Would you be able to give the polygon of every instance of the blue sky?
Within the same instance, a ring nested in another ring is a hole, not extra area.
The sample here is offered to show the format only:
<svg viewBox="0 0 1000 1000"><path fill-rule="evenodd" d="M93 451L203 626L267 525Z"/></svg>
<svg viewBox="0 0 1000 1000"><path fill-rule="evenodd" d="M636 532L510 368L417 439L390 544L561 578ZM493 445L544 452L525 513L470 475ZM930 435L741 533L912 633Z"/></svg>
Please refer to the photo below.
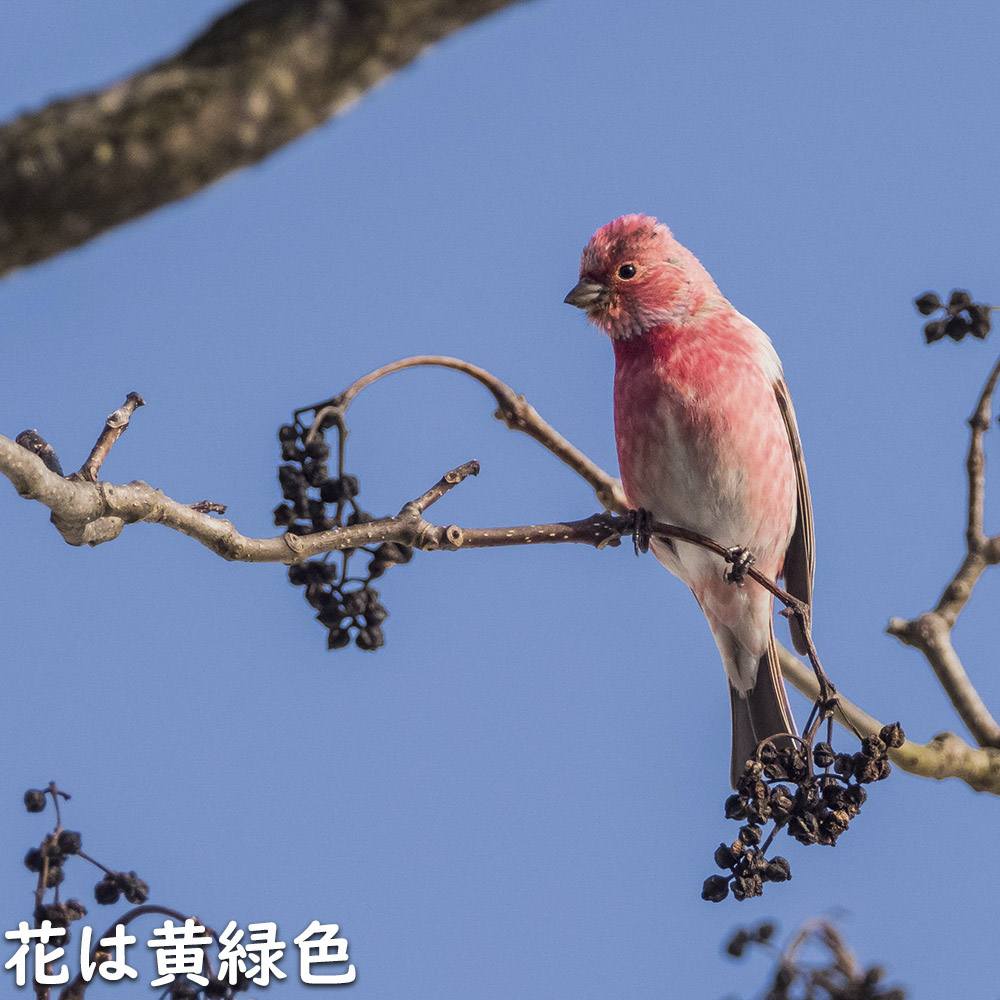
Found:
<svg viewBox="0 0 1000 1000"><path fill-rule="evenodd" d="M452 38L333 122L255 168L0 285L6 384L0 402L2 433L37 427L75 469L109 413L133 389L148 400L104 468L111 481L146 480L181 500L217 499L246 534L272 534L278 423L383 362L422 351L457 354L496 372L593 458L614 471L610 345L561 300L576 278L580 250L596 227L626 211L656 214L700 257L731 301L770 334L786 366L809 467L818 532L816 637L828 671L847 695L920 741L959 725L921 658L882 633L888 617L929 608L962 555L966 424L997 343L923 344L912 295L959 286L997 302L997 17L988 4L603 4L548 0L518 7ZM95 551L68 548L38 508L5 489L3 500L5 704L2 732L0 904L5 929L29 914L31 883L19 860L44 827L18 805L23 789L55 779L74 794L65 817L98 859L145 876L156 900L221 925L273 919L290 939L314 919L340 923L358 971L357 997L714 997L755 991L765 965L730 965L719 948L732 925L773 917L787 930L818 911L841 910L846 935L865 959L882 961L920 997L996 995L995 799L899 773L882 785L834 851L782 842L795 877L754 902L713 906L698 899L716 844L733 834L724 818L729 732L724 678L709 631L685 588L650 558L573 547L421 555L383 578L387 648L326 653L323 632L278 567L228 565L185 538L146 525ZM497 424L485 392L454 374L423 371L395 376L363 394L352 409L348 460L369 510L390 513L457 463L478 457L484 471L434 508L438 520L473 526L584 517L596 508L587 488L534 444ZM3 9L2 116L127 74L183 42L223 5L42 1ZM1000 573L981 580L955 641L987 704L1000 708L1000 681L992 668ZM94 879L81 866L68 872L69 894L88 895ZM268 993L282 999L319 995L291 978ZM104 927L110 914L93 905L89 922Z"/></svg>

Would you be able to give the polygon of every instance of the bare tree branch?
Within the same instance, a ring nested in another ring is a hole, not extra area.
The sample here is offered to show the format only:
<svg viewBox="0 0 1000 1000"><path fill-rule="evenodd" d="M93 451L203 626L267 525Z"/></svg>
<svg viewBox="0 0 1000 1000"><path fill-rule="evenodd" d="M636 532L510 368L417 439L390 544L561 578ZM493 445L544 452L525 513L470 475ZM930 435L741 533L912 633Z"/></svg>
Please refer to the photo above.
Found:
<svg viewBox="0 0 1000 1000"><path fill-rule="evenodd" d="M971 435L966 465L969 484L966 539L967 552L958 570L947 585L935 608L912 620L895 617L888 623L887 632L924 654L960 717L980 746L1000 748L1000 725L987 708L965 670L952 644L951 633L961 611L966 605L979 578L988 566L1000 564L1000 535L991 537L984 534L985 475L984 436L990 425L993 396L1000 380L1000 360L990 373L970 421Z"/></svg>
<svg viewBox="0 0 1000 1000"><path fill-rule="evenodd" d="M393 542L414 546L425 551L563 543L586 544L598 548L617 544L623 534L631 531L632 519L605 512L580 520L533 525L487 528L432 525L422 517L423 511L468 476L478 474L479 464L472 461L451 471L421 496L405 504L397 515L301 536L288 533L270 538L251 538L240 533L231 522L200 512L205 504L185 505L140 481L120 485L61 477L49 470L38 456L0 434L0 471L10 480L22 497L39 501L51 510L53 523L70 545L96 545L116 538L127 523L158 523L188 535L227 560L260 563L291 563L329 552ZM650 529L659 536L676 538L724 552L719 544L687 529L653 522Z"/></svg>
<svg viewBox="0 0 1000 1000"><path fill-rule="evenodd" d="M179 53L107 89L56 102L0 127L0 276L83 243L109 229L197 191L230 172L251 165L351 106L366 91L418 57L427 47L468 24L521 0L248 0L218 19Z"/></svg>
<svg viewBox="0 0 1000 1000"><path fill-rule="evenodd" d="M98 544L118 536L126 523L159 523L190 536L224 558L237 561L292 563L326 552L389 542L413 545L424 550L493 547L531 544L580 543L600 548L615 544L634 528L619 481L600 468L551 427L524 398L487 371L455 358L420 356L389 364L363 377L338 396L297 412L315 411L315 425L342 417L345 409L361 389L389 373L411 367L435 365L463 372L486 386L498 404L497 419L534 438L587 481L599 498L606 498L606 511L581 520L547 524L489 528L432 525L423 518L424 511L467 477L479 473L478 463L472 461L446 474L434 486L403 506L398 515L302 536L289 534L263 540L244 536L229 521L208 516L221 506L207 501L185 505L141 482L118 485L63 477L49 469L36 452L46 444L34 433L31 451L0 434L0 470L23 497L40 501L52 511L52 521L71 545ZM908 741L889 754L898 766L917 775L936 778L956 777L978 790L1000 795L1000 749L974 749L953 734L942 733L925 746ZM816 703L822 694L816 674L788 651L779 646L782 671L788 681ZM834 716L846 728L864 734L877 734L883 724L839 695ZM713 540L682 528L652 521L649 533L702 545L726 559L732 552ZM745 572L794 610L797 601L751 566Z"/></svg>
<svg viewBox="0 0 1000 1000"><path fill-rule="evenodd" d="M615 543L631 523L610 514L598 514L582 520L537 525L463 529L456 525L438 526L424 520L421 512L469 475L478 474L479 464L473 461L451 471L422 496L405 504L398 515L303 536L286 534L270 538L251 538L240 533L231 522L202 513L209 503L186 505L139 481L121 485L64 478L49 470L38 456L0 434L0 471L9 479L22 497L39 501L52 511L52 522L70 545L97 545L117 538L127 523L160 523L191 537L229 561L289 564L328 552L393 542L415 546L423 550L494 547L574 542L599 547ZM694 534L663 526L666 531Z"/></svg>

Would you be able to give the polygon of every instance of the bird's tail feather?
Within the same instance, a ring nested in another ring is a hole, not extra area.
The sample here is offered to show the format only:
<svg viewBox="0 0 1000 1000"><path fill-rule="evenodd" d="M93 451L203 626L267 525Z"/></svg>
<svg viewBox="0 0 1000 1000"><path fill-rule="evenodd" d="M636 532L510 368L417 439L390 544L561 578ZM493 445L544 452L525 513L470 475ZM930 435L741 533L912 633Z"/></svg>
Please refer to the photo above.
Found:
<svg viewBox="0 0 1000 1000"><path fill-rule="evenodd" d="M768 647L759 663L754 687L742 695L731 683L730 689L733 731L731 774L731 782L734 788L746 765L746 761L752 757L761 741L779 734L798 735L781 674L776 644L772 626Z"/></svg>

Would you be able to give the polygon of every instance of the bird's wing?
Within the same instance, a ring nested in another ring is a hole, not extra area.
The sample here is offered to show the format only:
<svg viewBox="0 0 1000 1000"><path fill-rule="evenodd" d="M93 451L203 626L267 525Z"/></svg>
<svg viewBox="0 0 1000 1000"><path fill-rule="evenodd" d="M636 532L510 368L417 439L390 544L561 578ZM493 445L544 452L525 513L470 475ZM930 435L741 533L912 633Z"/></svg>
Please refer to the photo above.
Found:
<svg viewBox="0 0 1000 1000"><path fill-rule="evenodd" d="M797 515L795 527L785 555L783 574L787 590L796 598L811 605L815 562L814 529L810 493L802 449L792 402L783 376L779 376L774 383L775 396L786 428L791 448L797 486ZM805 654L808 650L805 637L794 618L789 619L793 643L797 652Z"/></svg>

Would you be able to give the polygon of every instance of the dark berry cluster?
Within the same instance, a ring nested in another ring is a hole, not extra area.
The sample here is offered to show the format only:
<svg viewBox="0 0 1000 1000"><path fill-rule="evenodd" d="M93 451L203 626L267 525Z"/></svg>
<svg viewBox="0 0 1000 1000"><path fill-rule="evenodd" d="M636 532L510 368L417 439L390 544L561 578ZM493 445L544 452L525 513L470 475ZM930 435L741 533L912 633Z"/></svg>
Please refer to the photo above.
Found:
<svg viewBox="0 0 1000 1000"><path fill-rule="evenodd" d="M343 473L346 427L341 414L324 409L326 416L303 423L296 414L296 422L279 427L282 463L277 474L285 502L274 510L274 524L293 534L306 535L349 525L368 523L376 518L357 504L359 485L357 477ZM306 600L317 612L316 617L328 631L328 649L341 649L353 642L360 649L372 651L385 644L382 625L388 614L371 582L383 575L390 565L409 562L413 553L411 546L386 542L378 546L343 551L292 565L287 574L292 585L304 587ZM338 431L337 473L332 475L328 464L332 451L325 439L325 430L334 425ZM364 575L350 574L351 557L360 552L369 557Z"/></svg>
<svg viewBox="0 0 1000 1000"><path fill-rule="evenodd" d="M703 885L702 898L715 903L724 900L730 892L739 900L762 895L764 882L782 882L792 878L788 861L782 857L766 858L766 852L780 828L801 843L833 846L868 797L864 785L886 778L891 770L887 750L902 746L905 737L898 723L884 726L878 735L865 737L858 753L835 753L828 741L811 747L803 740L784 739L782 747L765 740L740 777L736 792L725 801L725 816L743 824L735 841L731 845L721 844L713 856L718 867L729 874L710 876ZM775 824L765 841L762 828L771 821Z"/></svg>
<svg viewBox="0 0 1000 1000"><path fill-rule="evenodd" d="M134 905L140 905L148 901L149 889L148 884L132 871L127 873L123 872L106 871L103 879L97 883L94 889L94 895L97 902L103 905L112 905L118 902L121 895L125 897L126 901Z"/></svg>
<svg viewBox="0 0 1000 1000"><path fill-rule="evenodd" d="M762 895L764 882L784 882L791 878L789 862L783 857L778 856L768 859L765 854L765 849L761 847L761 828L755 824L746 824L741 829L737 838L731 845L721 844L713 856L718 867L729 870L729 875L713 875L706 879L702 891L702 898L716 903L725 899L731 889L735 898L739 900Z"/></svg>
<svg viewBox="0 0 1000 1000"><path fill-rule="evenodd" d="M375 650L385 643L382 625L388 613L379 600L379 591L370 585L372 564L380 576L388 562L382 562L375 553L369 565L369 575L365 578L355 578L347 575L349 555L344 555L340 569L333 561L319 559L292 565L289 569L289 581L296 586L305 586L306 601L317 611L316 618L328 631L328 649L338 649L349 645L352 639L357 647L364 650Z"/></svg>
<svg viewBox="0 0 1000 1000"><path fill-rule="evenodd" d="M726 954L735 959L741 959L754 947L768 951L777 957L776 965L768 990L761 995L767 1000L906 1000L906 993L901 987L884 987L885 969L877 965L867 966L860 962L847 946L835 926L826 921L812 921L796 933L783 952L777 949L772 940L776 930L774 923L764 922L756 927L738 928L724 947ZM809 956L823 955L824 961Z"/></svg>
<svg viewBox="0 0 1000 1000"><path fill-rule="evenodd" d="M86 915L86 908L77 899L59 900L59 889L65 878L64 864L70 856L77 856L101 869L104 873L103 878L94 886L94 895L97 902L103 904L114 904L122 894L132 904L137 905L147 902L150 887L133 872L112 872L82 851L82 838L79 832L63 829L58 806L60 799L69 799L69 795L51 783L46 789L29 789L24 796L24 805L30 813L44 811L50 796L56 807L56 828L44 837L40 845L29 849L24 858L24 866L38 876L35 913L36 925L47 918L55 926L65 927ZM54 899L46 903L45 896L48 889L54 889Z"/></svg>
<svg viewBox="0 0 1000 1000"><path fill-rule="evenodd" d="M31 848L24 857L24 865L38 876L35 898L34 918L36 928L46 919L54 926L68 929L66 936L60 939L63 944L68 940L70 924L85 917L88 911L78 899L60 900L60 887L64 880L64 864L67 858L75 855L101 869L103 876L94 888L94 896L98 904L113 905L123 898L134 906L146 905L149 895L149 885L134 872L111 871L83 851L81 833L62 829L59 800L71 798L53 783L45 789L30 789L24 796L24 803L29 812L43 812L50 798L55 805L56 819L55 829L44 837L40 846ZM185 978L175 979L164 996L174 1000L235 1000L236 996L249 990L251 983L242 972L234 984L214 976L210 959L206 954L208 983L203 986L196 986ZM145 910L176 919L177 912L151 904ZM82 998L83 991L68 987L62 995ZM53 898L45 900L49 889L53 890Z"/></svg>
<svg viewBox="0 0 1000 1000"><path fill-rule="evenodd" d="M957 342L969 334L983 340L991 330L991 311L989 305L973 302L968 292L963 290L953 290L946 306L935 292L926 292L915 299L915 304L921 315L930 316L940 311L944 311L943 317L931 320L924 325L924 332L927 343L932 343L940 340L947 335Z"/></svg>

